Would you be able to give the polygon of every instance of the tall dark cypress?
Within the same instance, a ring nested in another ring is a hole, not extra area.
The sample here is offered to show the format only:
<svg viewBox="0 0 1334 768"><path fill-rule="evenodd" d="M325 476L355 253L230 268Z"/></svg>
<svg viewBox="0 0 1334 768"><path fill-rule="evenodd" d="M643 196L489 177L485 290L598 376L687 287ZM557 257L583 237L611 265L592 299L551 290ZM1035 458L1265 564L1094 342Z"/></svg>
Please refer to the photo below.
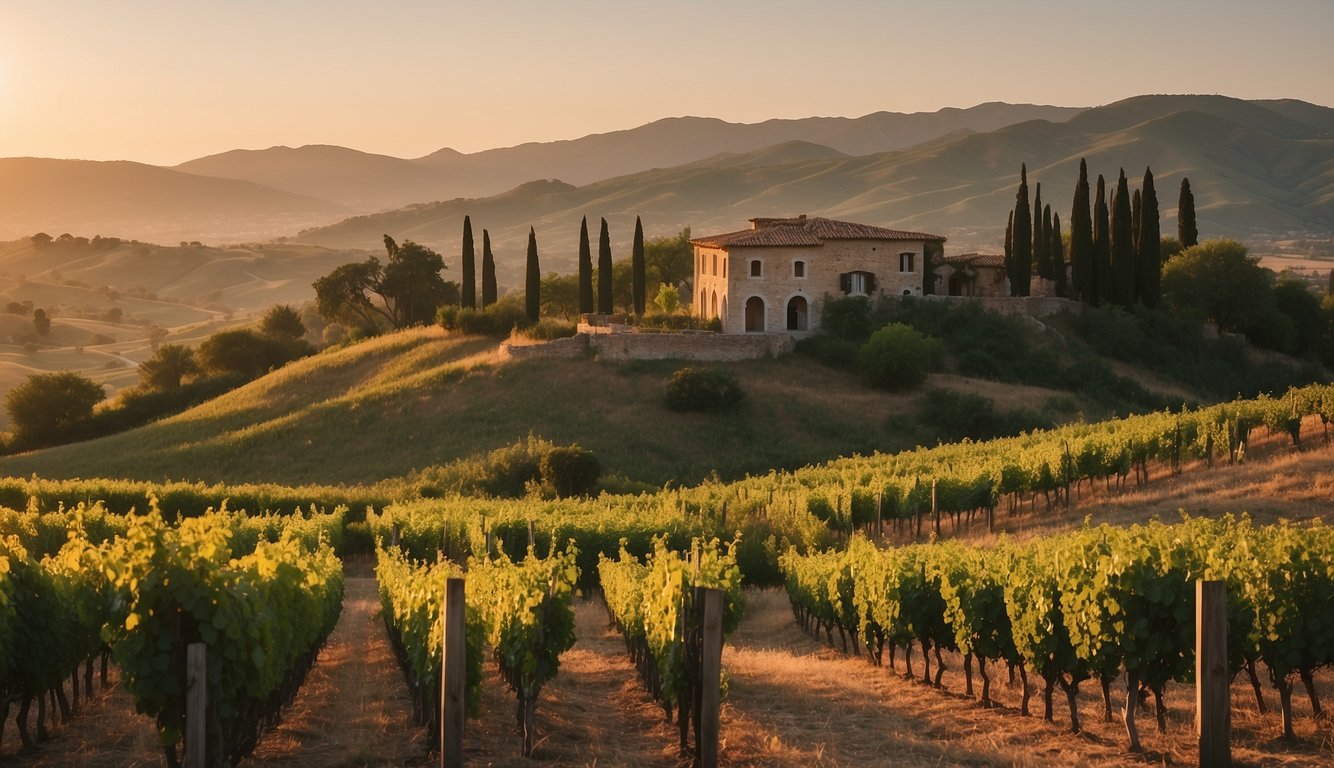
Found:
<svg viewBox="0 0 1334 768"><path fill-rule="evenodd" d="M584 314L593 313L595 308L594 299L591 250L587 226L586 216L581 221L581 226L579 238L578 268L579 313Z"/></svg>
<svg viewBox="0 0 1334 768"><path fill-rule="evenodd" d="M1178 238L1183 249L1191 247L1198 244L1198 232L1196 224L1196 215L1194 198L1188 178L1183 177L1180 188L1178 207Z"/></svg>
<svg viewBox="0 0 1334 768"><path fill-rule="evenodd" d="M1132 292L1131 305L1140 299L1140 283L1141 277L1139 273L1140 257L1140 245L1142 214L1142 191L1137 189L1132 192L1131 205L1131 259L1135 267L1134 271L1136 281Z"/></svg>
<svg viewBox="0 0 1334 768"><path fill-rule="evenodd" d="M1009 276L1011 296L1030 296L1030 289L1032 265L1032 229L1030 224L1032 217L1030 212L1026 174L1026 163L1021 168L1021 182L1017 193L1012 232L1012 250L1011 267Z"/></svg>
<svg viewBox="0 0 1334 768"><path fill-rule="evenodd" d="M1049 258L1051 259L1055 284L1055 294L1060 297L1067 297L1069 291L1062 233L1059 214L1053 212L1049 253Z"/></svg>
<svg viewBox="0 0 1334 768"><path fill-rule="evenodd" d="M1097 304L1103 305L1112 303L1114 294L1110 249L1110 237L1109 210L1106 203L1104 178L1100 173L1096 181L1093 220L1093 254L1094 270L1096 274Z"/></svg>
<svg viewBox="0 0 1334 768"><path fill-rule="evenodd" d="M633 308L636 315L643 315L646 307L646 271L643 230L639 215L637 216L632 247L632 296Z"/></svg>
<svg viewBox="0 0 1334 768"><path fill-rule="evenodd" d="M460 290L460 299L462 308L474 309L476 305L476 292L474 241L472 227L469 216L465 215L463 232L461 260L462 282Z"/></svg>
<svg viewBox="0 0 1334 768"><path fill-rule="evenodd" d="M482 309L495 303L497 299L497 288L494 258L492 253L488 230L483 229L483 247L481 289L481 301Z"/></svg>
<svg viewBox="0 0 1334 768"><path fill-rule="evenodd" d="M530 226L530 231L527 248L525 289L525 309L529 321L535 323L539 320L541 299L540 295L541 285L541 280L538 251L534 228Z"/></svg>
<svg viewBox="0 0 1334 768"><path fill-rule="evenodd" d="M1158 306L1161 296L1161 229L1159 205L1151 169L1146 167L1142 185L1142 206L1139 245L1139 260L1137 271L1139 282L1139 297L1146 307L1153 308Z"/></svg>
<svg viewBox="0 0 1334 768"><path fill-rule="evenodd" d="M1035 186L1035 193L1032 214L1032 229L1033 267L1037 276L1044 279L1048 277L1050 271L1045 252L1047 244L1043 224L1043 205L1041 197L1041 183L1037 182Z"/></svg>
<svg viewBox="0 0 1334 768"><path fill-rule="evenodd" d="M1128 307L1134 303L1135 281L1135 272L1131 207L1131 197L1123 168L1119 174L1117 186L1112 198L1110 225L1111 262L1114 286L1113 301L1118 305Z"/></svg>
<svg viewBox="0 0 1334 768"><path fill-rule="evenodd" d="M1092 266L1093 256L1093 245L1092 222L1090 210L1089 187L1086 162L1081 158L1079 179L1075 190L1070 219L1070 260L1072 284L1069 294L1071 298L1081 299L1092 304L1097 304L1096 273Z"/></svg>
<svg viewBox="0 0 1334 768"><path fill-rule="evenodd" d="M1013 273L1013 232L1014 212L1013 209L1009 212L1005 233L1004 246L1004 262L1007 278Z"/></svg>
<svg viewBox="0 0 1334 768"><path fill-rule="evenodd" d="M1044 205L1042 214L1041 235L1042 248L1040 252L1039 273L1044 280L1055 280L1055 267L1051 249L1052 213L1050 205Z"/></svg>
<svg viewBox="0 0 1334 768"><path fill-rule="evenodd" d="M613 265L607 220L602 218L599 240L598 278L598 312L605 315L610 315L614 310L613 279Z"/></svg>

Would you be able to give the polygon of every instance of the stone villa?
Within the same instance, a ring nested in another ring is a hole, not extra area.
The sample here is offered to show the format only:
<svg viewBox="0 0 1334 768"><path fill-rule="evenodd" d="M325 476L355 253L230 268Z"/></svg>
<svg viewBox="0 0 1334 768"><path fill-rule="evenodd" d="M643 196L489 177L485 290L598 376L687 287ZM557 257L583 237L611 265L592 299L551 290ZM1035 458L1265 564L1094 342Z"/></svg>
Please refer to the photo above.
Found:
<svg viewBox="0 0 1334 768"><path fill-rule="evenodd" d="M706 319L721 318L723 333L788 332L800 336L818 329L822 301L827 297L923 294L923 259L928 250L939 260L945 237L802 215L795 218L754 218L751 229L691 239L694 254L693 313Z"/></svg>

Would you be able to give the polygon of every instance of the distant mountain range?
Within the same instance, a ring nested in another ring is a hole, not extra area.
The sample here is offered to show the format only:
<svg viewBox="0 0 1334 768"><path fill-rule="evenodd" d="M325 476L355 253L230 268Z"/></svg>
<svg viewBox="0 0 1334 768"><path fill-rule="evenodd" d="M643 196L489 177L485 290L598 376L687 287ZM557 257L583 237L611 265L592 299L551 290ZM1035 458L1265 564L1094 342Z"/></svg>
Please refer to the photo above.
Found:
<svg viewBox="0 0 1334 768"><path fill-rule="evenodd" d="M1154 169L1167 234L1171 232L1180 177L1191 177L1203 235L1265 240L1334 234L1334 109L1292 100L1245 101L1221 96L1142 96L1091 109L998 104L910 115L879 113L855 119L813 118L743 125L702 118L672 118L625 131L468 154L445 149L414 161L326 146L227 152L166 169L134 164L21 159L0 160L0 237L17 237L42 229L166 240L234 241L300 233L295 240L328 247L379 249L383 233L432 245L454 263L464 214L492 232L502 283L516 284L526 230L536 226L545 270L567 271L573 267L580 216L608 218L618 258L627 248L635 214L642 216L651 237L689 226L698 234L743 228L750 217L809 213L948 235L947 250L997 249L1023 162L1055 211L1066 221L1080 157L1112 184L1121 166L1136 186L1147 165Z"/></svg>

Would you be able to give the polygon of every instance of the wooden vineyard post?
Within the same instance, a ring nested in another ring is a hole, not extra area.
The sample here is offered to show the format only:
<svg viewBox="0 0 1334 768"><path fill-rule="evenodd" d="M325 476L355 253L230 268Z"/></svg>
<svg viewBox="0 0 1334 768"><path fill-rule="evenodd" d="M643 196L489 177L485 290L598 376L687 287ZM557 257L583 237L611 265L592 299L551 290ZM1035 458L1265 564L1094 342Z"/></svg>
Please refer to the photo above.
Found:
<svg viewBox="0 0 1334 768"><path fill-rule="evenodd" d="M702 599L702 650L700 692L700 706L697 714L699 726L696 748L696 764L701 768L716 768L718 764L718 754L720 723L720 694L721 676L723 591L715 588L699 589Z"/></svg>
<svg viewBox="0 0 1334 768"><path fill-rule="evenodd" d="M1196 598L1196 646L1197 728L1201 768L1230 767L1230 696L1227 648L1226 585L1220 581L1197 581Z"/></svg>
<svg viewBox="0 0 1334 768"><path fill-rule="evenodd" d="M938 504L937 487L937 479L933 478L931 488L931 512L933 516L935 533L938 538L941 534L940 525L940 516Z"/></svg>
<svg viewBox="0 0 1334 768"><path fill-rule="evenodd" d="M189 768L204 768L207 764L207 646L203 643L192 643L187 646L185 764Z"/></svg>
<svg viewBox="0 0 1334 768"><path fill-rule="evenodd" d="M466 648L465 583L463 578L449 578L446 583L446 590L443 611L444 623L441 678L441 742L440 746L441 768L460 768L464 765L462 747L466 701Z"/></svg>

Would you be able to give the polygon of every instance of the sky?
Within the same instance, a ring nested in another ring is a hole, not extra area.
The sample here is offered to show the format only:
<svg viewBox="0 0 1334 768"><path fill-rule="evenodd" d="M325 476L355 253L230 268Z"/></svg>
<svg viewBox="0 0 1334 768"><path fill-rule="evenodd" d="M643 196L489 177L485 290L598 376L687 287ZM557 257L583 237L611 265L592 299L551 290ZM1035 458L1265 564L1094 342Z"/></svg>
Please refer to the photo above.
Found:
<svg viewBox="0 0 1334 768"><path fill-rule="evenodd" d="M1334 107L1334 0L1099 0L935 0L931 2L888 0L696 0L648 3L631 0L384 0L0 0L0 156L123 159L167 165L231 149L330 143L400 157L418 157L447 146L464 152L631 128L664 117L695 115L740 122L815 116L859 116L877 111L914 112L1000 101L1090 107L1145 93L1216 93L1242 98L1295 98Z"/></svg>

